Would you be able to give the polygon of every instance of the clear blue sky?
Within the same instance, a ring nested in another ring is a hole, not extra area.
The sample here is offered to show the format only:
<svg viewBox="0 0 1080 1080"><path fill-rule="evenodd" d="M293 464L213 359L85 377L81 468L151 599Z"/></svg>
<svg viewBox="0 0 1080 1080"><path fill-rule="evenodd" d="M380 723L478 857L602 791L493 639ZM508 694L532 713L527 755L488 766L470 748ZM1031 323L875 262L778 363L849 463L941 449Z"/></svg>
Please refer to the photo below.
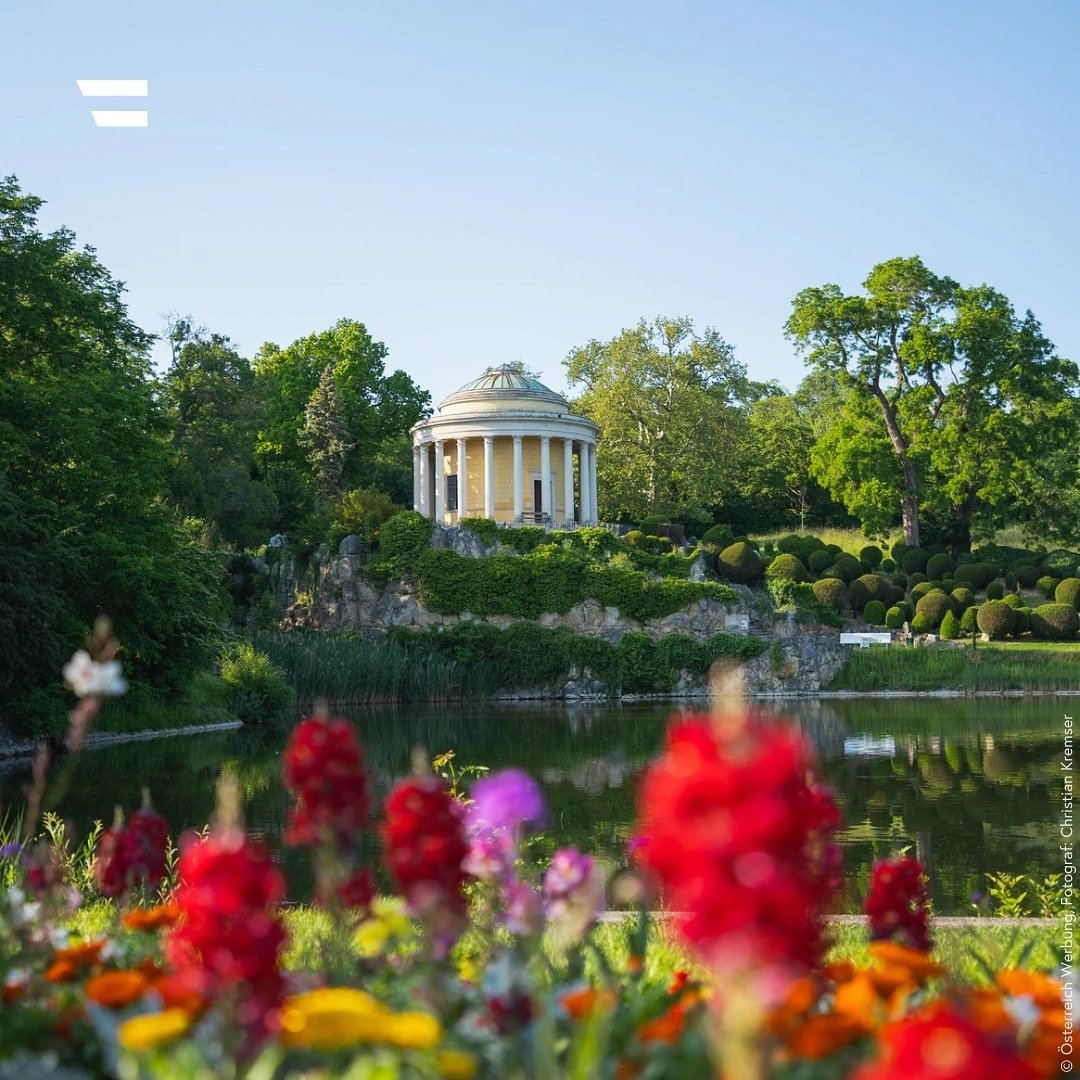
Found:
<svg viewBox="0 0 1080 1080"><path fill-rule="evenodd" d="M1080 214L1077 207L1080 4L1075 2L757 3L397 3L311 2L57 3L5 3L0 24L0 168L49 201L42 222L71 225L127 286L132 315L155 332L168 311L189 312L251 354L265 339L284 344L347 315L361 320L436 401L490 364L519 358L563 388L562 360L572 347L657 314L684 314L719 329L754 376L795 384L804 371L781 332L793 296L804 286L832 281L855 290L874 262L919 253L932 269L968 283L988 281L1034 312L1063 354L1079 361ZM96 129L76 78L148 78L149 129Z"/></svg>

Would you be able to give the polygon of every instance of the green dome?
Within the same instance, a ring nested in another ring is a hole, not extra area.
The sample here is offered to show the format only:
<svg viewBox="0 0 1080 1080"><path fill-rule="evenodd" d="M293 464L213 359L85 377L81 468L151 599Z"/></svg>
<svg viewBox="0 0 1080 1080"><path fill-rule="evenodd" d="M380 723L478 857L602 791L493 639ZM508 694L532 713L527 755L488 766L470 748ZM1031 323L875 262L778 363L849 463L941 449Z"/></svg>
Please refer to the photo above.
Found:
<svg viewBox="0 0 1080 1080"><path fill-rule="evenodd" d="M505 390L534 392L546 394L553 394L551 390L537 379L521 372L513 365L502 365L490 369L480 377L461 387L456 393L489 390Z"/></svg>

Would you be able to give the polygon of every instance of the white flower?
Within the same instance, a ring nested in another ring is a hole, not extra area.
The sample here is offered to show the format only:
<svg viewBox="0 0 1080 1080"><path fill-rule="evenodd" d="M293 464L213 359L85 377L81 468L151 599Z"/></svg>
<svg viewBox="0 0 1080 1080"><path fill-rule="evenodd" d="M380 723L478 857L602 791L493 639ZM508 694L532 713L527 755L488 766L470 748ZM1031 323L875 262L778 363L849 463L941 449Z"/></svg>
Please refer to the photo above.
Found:
<svg viewBox="0 0 1080 1080"><path fill-rule="evenodd" d="M1003 1004L1006 1010L1021 1031L1030 1028L1040 1019L1041 1012L1031 996L1025 995L1023 996L1005 997Z"/></svg>
<svg viewBox="0 0 1080 1080"><path fill-rule="evenodd" d="M78 650L64 667L62 672L66 683L78 697L97 696L115 696L123 694L127 688L127 684L122 675L120 662L115 660L98 663L94 661L86 650Z"/></svg>

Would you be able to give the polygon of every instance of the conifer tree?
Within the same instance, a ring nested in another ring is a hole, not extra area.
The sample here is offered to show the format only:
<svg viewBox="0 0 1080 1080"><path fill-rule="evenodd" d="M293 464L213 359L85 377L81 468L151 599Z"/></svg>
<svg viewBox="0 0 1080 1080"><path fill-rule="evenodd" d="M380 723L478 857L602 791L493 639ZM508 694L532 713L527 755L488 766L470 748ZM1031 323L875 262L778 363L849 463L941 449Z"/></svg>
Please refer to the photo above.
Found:
<svg viewBox="0 0 1080 1080"><path fill-rule="evenodd" d="M298 437L299 444L305 450L320 493L328 501L340 494L342 477L348 453L354 448L354 444L348 441L348 433L331 366L327 365L323 371L320 381L307 403L304 413L304 423Z"/></svg>

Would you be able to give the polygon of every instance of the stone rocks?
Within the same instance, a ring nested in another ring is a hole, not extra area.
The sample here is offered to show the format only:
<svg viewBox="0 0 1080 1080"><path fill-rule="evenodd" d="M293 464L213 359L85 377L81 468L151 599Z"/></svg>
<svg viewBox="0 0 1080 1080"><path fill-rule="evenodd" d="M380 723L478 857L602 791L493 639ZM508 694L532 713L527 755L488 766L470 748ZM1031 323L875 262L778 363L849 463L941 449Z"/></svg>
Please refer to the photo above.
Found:
<svg viewBox="0 0 1080 1080"><path fill-rule="evenodd" d="M703 555L699 554L691 564L689 572L689 580L697 582L704 582L707 578L707 566L706 561Z"/></svg>
<svg viewBox="0 0 1080 1080"><path fill-rule="evenodd" d="M338 552L340 556L357 555L363 555L367 553L367 545L360 537L354 534L350 534L342 539L338 546Z"/></svg>
<svg viewBox="0 0 1080 1080"><path fill-rule="evenodd" d="M769 650L745 664L743 668L748 692L754 697L777 697L816 693L835 677L847 660L851 647L839 644L839 632L835 629L797 623L792 612L776 622L773 635L774 639Z"/></svg>
<svg viewBox="0 0 1080 1080"><path fill-rule="evenodd" d="M490 548L483 544L479 536L471 529L461 526L437 527L433 530L432 541L432 547L437 550L446 549L467 557L485 557L498 550L499 544Z"/></svg>

